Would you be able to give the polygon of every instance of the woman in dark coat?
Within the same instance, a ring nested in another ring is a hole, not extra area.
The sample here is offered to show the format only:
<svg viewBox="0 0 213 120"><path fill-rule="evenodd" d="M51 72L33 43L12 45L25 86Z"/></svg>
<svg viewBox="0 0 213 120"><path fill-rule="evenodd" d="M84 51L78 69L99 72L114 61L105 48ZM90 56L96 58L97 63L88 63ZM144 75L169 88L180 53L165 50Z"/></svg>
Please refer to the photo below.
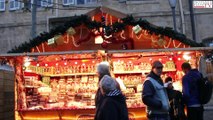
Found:
<svg viewBox="0 0 213 120"><path fill-rule="evenodd" d="M126 103L126 100L124 96L121 91L117 89L116 81L114 79L107 75L105 75L101 80L99 83L99 85L101 93L103 96L101 100L99 103L98 107L96 111L95 120L129 120L128 115L128 111Z"/></svg>
<svg viewBox="0 0 213 120"><path fill-rule="evenodd" d="M98 64L97 69L97 74L99 79L99 83L100 81L104 75L107 75L111 77L109 63L107 62L102 62ZM101 95L100 87L99 86L95 96L95 102L96 110L98 107L99 103L103 97L102 93ZM116 85L119 90L120 90L120 87L118 83L116 81Z"/></svg>

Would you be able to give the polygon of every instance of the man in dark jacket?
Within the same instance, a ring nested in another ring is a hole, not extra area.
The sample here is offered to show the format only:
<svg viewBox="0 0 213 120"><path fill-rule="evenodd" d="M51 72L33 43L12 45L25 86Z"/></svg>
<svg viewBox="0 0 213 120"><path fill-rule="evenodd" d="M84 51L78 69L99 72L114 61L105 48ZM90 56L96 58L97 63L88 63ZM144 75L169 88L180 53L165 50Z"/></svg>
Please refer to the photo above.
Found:
<svg viewBox="0 0 213 120"><path fill-rule="evenodd" d="M203 120L203 107L200 102L199 99L199 94L197 81L200 77L201 79L201 73L196 69L192 69L190 64L186 62L187 63L183 63L181 67L182 67L182 69L185 74L182 79L182 89L184 101L185 105L186 103L187 109L187 116L188 120Z"/></svg>
<svg viewBox="0 0 213 120"><path fill-rule="evenodd" d="M152 68L150 73L145 81L143 85L142 95L142 99L143 103L147 106L147 116L149 120L169 120L169 102L166 90L163 85L163 82L160 76L162 73L163 66L161 62L159 61L154 61L152 64Z"/></svg>
<svg viewBox="0 0 213 120"><path fill-rule="evenodd" d="M105 75L101 80L99 84L100 89L103 96L103 97L98 105L96 112L95 119L96 120L129 120L128 115L128 111L126 103L126 100L124 96L121 91L117 89L116 84L117 84L114 79L107 75Z"/></svg>

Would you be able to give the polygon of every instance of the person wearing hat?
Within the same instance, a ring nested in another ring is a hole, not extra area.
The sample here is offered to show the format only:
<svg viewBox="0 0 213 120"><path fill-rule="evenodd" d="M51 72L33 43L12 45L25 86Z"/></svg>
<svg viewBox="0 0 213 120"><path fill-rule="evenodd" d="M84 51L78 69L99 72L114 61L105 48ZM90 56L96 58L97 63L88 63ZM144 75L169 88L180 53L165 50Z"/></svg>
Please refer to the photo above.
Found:
<svg viewBox="0 0 213 120"><path fill-rule="evenodd" d="M170 115L170 119L173 120L186 120L186 116L184 112L184 108L183 97L181 92L173 89L173 84L172 79L171 77L167 77L165 80L164 87L166 88L169 100L170 105L170 109L169 111Z"/></svg>
<svg viewBox="0 0 213 120"><path fill-rule="evenodd" d="M124 95L122 94L121 90L117 89L117 84L115 80L111 77L108 75L104 75L99 83L99 87L102 95L103 95L103 97L100 102L99 105L98 109L96 110L95 119L96 120L129 120L128 115L128 111L126 103L126 99Z"/></svg>
<svg viewBox="0 0 213 120"><path fill-rule="evenodd" d="M169 105L169 101L166 90L164 86L163 81L161 78L161 76L163 69L163 64L159 61L155 61L152 63L152 67L151 71L144 82L142 90L142 100L146 107L147 116L149 120L170 120L169 114L169 110L170 106Z"/></svg>
<svg viewBox="0 0 213 120"><path fill-rule="evenodd" d="M110 64L108 62L104 61L102 62L100 62L97 66L97 74L99 81L100 82L103 77L103 76L107 75L111 77L110 70ZM95 103L96 111L98 109L100 101L102 101L103 97L102 93L101 95L101 90L99 86L96 92L95 99ZM118 82L116 82L116 86L118 90L119 89L120 91L120 86Z"/></svg>

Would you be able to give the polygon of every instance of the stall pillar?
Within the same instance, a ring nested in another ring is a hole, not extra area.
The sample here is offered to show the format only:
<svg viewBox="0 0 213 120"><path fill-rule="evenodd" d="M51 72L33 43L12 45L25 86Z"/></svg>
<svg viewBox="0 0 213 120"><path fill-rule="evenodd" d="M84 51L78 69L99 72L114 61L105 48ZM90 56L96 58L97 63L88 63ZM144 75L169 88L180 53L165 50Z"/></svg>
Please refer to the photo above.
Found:
<svg viewBox="0 0 213 120"><path fill-rule="evenodd" d="M16 119L14 117L14 75L15 75L13 71L10 71L0 70L0 120L12 120Z"/></svg>

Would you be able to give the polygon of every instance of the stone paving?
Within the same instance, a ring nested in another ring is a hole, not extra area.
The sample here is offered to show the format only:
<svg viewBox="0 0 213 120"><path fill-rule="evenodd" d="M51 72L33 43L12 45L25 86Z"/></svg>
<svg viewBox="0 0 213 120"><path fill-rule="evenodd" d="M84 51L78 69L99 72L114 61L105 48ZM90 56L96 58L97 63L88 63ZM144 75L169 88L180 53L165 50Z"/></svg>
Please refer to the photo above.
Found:
<svg viewBox="0 0 213 120"><path fill-rule="evenodd" d="M205 110L204 113L204 120L213 120L213 109L209 110ZM213 108L213 107L212 106L212 108Z"/></svg>
<svg viewBox="0 0 213 120"><path fill-rule="evenodd" d="M213 120L213 94L211 100L208 104L207 103L204 107L204 120Z"/></svg>

